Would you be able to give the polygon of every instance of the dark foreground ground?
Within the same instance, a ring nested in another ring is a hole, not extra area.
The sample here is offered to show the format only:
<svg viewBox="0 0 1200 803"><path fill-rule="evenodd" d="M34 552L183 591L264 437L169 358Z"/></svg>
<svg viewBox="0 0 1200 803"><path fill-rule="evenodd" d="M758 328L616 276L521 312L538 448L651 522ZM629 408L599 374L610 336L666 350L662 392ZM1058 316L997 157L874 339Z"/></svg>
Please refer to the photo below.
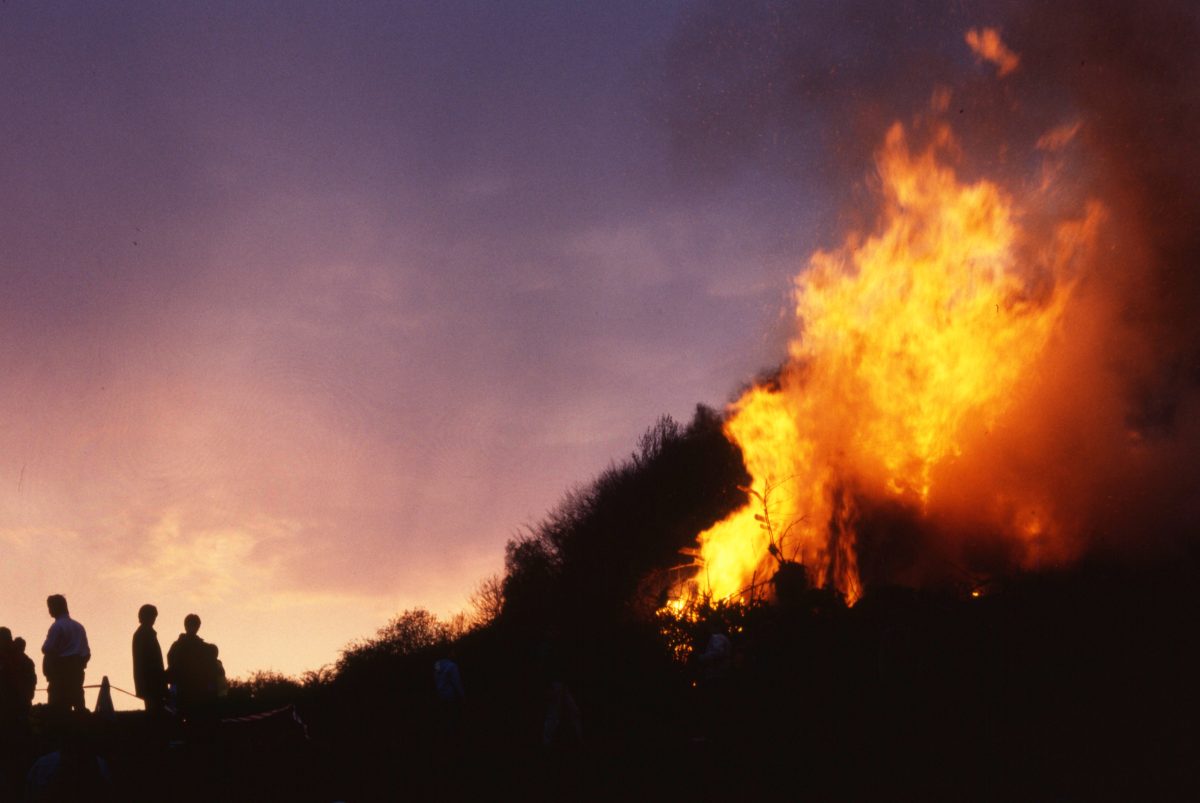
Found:
<svg viewBox="0 0 1200 803"><path fill-rule="evenodd" d="M110 764L115 800L288 800L303 801L583 799L608 800L1200 800L1197 686L1200 676L1195 564L1178 565L1116 569L1095 566L992 584L980 595L878 590L849 610L818 594L803 594L784 605L724 613L737 651L733 670L723 682L701 683L694 668L672 662L649 631L632 627L555 632L553 646L563 654L562 669L581 711L585 739L542 745L546 696L536 657L547 649L545 634L496 625L461 642L459 658L469 703L459 729L448 727L431 700L431 653L406 656L303 692L292 707L260 720L227 722L200 734L154 731L139 713L87 725L88 740ZM28 754L50 749L53 734L41 732Z"/></svg>

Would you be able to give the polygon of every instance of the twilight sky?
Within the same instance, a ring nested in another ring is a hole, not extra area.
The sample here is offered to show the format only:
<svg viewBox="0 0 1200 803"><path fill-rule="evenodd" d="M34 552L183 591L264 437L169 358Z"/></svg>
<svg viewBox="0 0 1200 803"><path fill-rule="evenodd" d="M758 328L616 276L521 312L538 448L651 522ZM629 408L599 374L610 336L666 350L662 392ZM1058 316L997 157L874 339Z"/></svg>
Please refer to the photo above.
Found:
<svg viewBox="0 0 1200 803"><path fill-rule="evenodd" d="M623 456L660 413L686 419L697 402L721 405L749 375L782 356L788 283L823 210L797 178L708 172L672 142L671 45L684 12L674 3L288 3L245 4L9 3L0 8L0 345L0 619L38 648L47 626L44 597L62 591L92 635L92 676L129 688L128 641L140 603L157 603L164 649L189 611L199 612L231 675L262 667L296 672L334 660L338 649L408 606L456 611L479 579L501 568L505 540L551 507L565 490Z"/></svg>
<svg viewBox="0 0 1200 803"><path fill-rule="evenodd" d="M341 647L412 605L447 613L460 609L477 581L501 569L504 541L634 446L637 436L664 412L686 421L697 402L720 406L750 377L784 358L792 278L814 248L839 242L887 125L926 102L937 82L993 81L962 41L967 28L1016 20L1030 42L1042 28L1014 3L733 2L450 2L0 4L0 620L37 649L46 630L45 596L61 591L92 637L91 677L130 687L129 642L140 603L157 603L164 649L194 610L233 676L258 668L297 672L333 661ZM1055 83L1026 81L1056 113L1037 124L1061 123ZM1042 60L1073 68L1074 51L1046 38Z"/></svg>

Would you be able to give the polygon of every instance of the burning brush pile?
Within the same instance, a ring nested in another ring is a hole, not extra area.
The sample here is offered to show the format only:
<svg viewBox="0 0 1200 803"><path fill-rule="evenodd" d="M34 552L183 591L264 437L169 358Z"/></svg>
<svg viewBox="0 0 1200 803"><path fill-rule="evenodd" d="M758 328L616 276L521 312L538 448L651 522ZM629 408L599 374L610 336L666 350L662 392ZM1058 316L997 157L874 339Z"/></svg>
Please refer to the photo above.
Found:
<svg viewBox="0 0 1200 803"><path fill-rule="evenodd" d="M1111 119L1084 103L1037 116L1043 127L1023 133L1023 150L1002 143L998 157L974 158L951 122L963 108L954 91L938 87L919 116L881 130L871 191L878 208L873 222L845 236L842 245L813 253L794 280L794 328L786 362L771 378L748 389L728 410L725 434L740 447L751 481L744 506L699 534L694 563L671 591L667 612L681 613L698 601L747 601L771 595L771 580L781 567L802 568L811 586L834 589L851 605L873 584L978 586L988 575L1067 564L1096 549L1137 550L1193 517L1179 461L1197 432L1186 413L1196 395L1184 379L1165 392L1161 376L1182 374L1195 344L1162 337L1161 320L1150 320L1162 307L1164 256L1146 219L1146 188L1122 182L1141 167L1111 162ZM964 40L994 84L1019 77L1026 66L995 29L971 29ZM1016 91L1006 87L1003 102L1017 107ZM1173 395L1169 415L1162 414L1164 395Z"/></svg>

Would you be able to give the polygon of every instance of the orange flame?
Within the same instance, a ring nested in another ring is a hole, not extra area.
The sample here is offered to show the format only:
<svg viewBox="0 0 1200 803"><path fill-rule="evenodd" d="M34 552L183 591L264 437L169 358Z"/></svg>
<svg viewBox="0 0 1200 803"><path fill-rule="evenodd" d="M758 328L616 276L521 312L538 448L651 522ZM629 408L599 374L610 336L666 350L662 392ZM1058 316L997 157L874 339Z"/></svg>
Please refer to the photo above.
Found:
<svg viewBox="0 0 1200 803"><path fill-rule="evenodd" d="M998 31L992 28L985 28L980 30L976 29L969 30L965 35L965 41L981 60L994 64L997 68L997 76L1003 77L1013 72L1018 68L1020 61L1019 56L1008 48L1001 39Z"/></svg>
<svg viewBox="0 0 1200 803"><path fill-rule="evenodd" d="M816 252L795 282L795 307L799 328L776 386L755 386L732 405L725 431L741 447L752 482L749 504L699 535L701 566L692 591L717 599L738 598L770 577L781 560L802 562L816 585L836 587L851 604L862 594L856 550L857 497L892 498L925 513L937 504L939 468L953 462L1001 419L1036 374L1038 362L1060 323L1075 283L1068 271L1078 252L1092 241L1103 213L1094 204L1082 220L1061 223L1044 248L1028 249L1014 201L993 182L962 183L938 155L955 144L948 129L938 130L934 145L921 154L911 152L902 125L891 127L877 161L883 197L881 220L872 236L852 235L839 250ZM1053 530L1050 514L1040 509L1020 524L1015 539ZM1005 489L986 489L993 497Z"/></svg>

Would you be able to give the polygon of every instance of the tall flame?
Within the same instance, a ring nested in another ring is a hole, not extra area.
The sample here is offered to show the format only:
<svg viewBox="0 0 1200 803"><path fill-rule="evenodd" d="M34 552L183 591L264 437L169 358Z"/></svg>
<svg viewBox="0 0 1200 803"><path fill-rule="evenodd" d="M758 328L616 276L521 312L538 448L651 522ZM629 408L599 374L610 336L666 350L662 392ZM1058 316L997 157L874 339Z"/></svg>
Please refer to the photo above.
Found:
<svg viewBox="0 0 1200 803"><path fill-rule="evenodd" d="M964 184L938 156L954 145L949 129L940 129L927 151L912 153L902 125L891 127L877 160L884 206L873 235L851 235L839 250L817 252L795 282L795 307L799 330L777 383L750 388L732 407L725 431L740 447L753 482L748 505L699 535L701 564L694 589L718 599L736 597L770 577L781 560L802 562L816 584L836 587L852 604L862 593L856 550L857 498L892 498L924 513L937 506L939 469L960 457L1000 420L1036 375L1039 360L1060 324L1075 284L1069 266L1094 238L1103 213L1092 204L1082 219L1059 222L1045 244L1031 249L1013 200L990 180ZM1052 510L1024 514L1042 531L1052 528ZM983 492L1002 497L1007 489L993 488Z"/></svg>

